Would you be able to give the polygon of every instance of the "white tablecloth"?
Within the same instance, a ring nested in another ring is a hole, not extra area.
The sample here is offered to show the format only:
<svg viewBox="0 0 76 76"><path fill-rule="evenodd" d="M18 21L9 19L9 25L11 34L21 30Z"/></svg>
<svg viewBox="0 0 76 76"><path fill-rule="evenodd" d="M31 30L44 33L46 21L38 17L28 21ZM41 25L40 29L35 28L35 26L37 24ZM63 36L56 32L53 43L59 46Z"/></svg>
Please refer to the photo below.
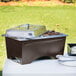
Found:
<svg viewBox="0 0 76 76"><path fill-rule="evenodd" d="M22 65L15 62L9 59L6 59L6 60L3 71L3 76L76 76L76 67L73 67L65 66L61 64L59 64L57 60L52 60L48 59L50 60L45 60L35 61L29 64Z"/></svg>

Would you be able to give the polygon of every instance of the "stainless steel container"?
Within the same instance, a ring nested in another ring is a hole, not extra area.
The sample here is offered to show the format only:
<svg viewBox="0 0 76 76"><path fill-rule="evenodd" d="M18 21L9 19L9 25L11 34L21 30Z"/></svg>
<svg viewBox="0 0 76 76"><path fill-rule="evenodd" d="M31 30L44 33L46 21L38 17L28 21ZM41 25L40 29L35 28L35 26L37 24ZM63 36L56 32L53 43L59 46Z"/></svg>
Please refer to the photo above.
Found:
<svg viewBox="0 0 76 76"><path fill-rule="evenodd" d="M69 55L72 56L76 56L76 44L74 43L69 43L68 46L68 50L67 50Z"/></svg>
<svg viewBox="0 0 76 76"><path fill-rule="evenodd" d="M35 25L27 24L23 24L25 25L21 25L17 27L10 29L7 30L5 35L8 37L17 38L15 39L24 38L31 38L36 37L44 33L45 31L46 33L46 27L41 25Z"/></svg>

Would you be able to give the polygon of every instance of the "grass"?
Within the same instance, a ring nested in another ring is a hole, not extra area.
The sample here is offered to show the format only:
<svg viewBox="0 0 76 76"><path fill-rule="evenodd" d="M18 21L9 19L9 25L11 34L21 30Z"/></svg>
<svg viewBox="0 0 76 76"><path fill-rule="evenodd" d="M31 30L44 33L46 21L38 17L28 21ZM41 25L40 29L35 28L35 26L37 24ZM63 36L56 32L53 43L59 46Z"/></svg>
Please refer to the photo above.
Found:
<svg viewBox="0 0 76 76"><path fill-rule="evenodd" d="M58 5L56 6L43 7L41 6L0 6L0 35L1 35L5 33L6 29L13 28L11 27L18 26L20 24L27 24L27 23L31 24L35 24L46 25L47 29L50 30L55 30L60 32L65 33L69 35L67 38L67 43L69 43L76 42L76 6L62 5L64 6L60 5ZM0 70L2 70L4 63L5 57L6 59L6 54L5 41L4 37L2 37L0 36Z"/></svg>

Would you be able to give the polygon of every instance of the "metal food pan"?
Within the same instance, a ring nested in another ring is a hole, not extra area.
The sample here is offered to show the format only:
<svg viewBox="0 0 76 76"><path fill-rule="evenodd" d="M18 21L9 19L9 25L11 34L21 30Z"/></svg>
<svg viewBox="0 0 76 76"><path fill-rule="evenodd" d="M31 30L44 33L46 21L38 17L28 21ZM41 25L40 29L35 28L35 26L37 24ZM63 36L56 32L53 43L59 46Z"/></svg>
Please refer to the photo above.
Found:
<svg viewBox="0 0 76 76"><path fill-rule="evenodd" d="M67 50L69 55L72 56L76 56L76 43L68 43L68 45Z"/></svg>

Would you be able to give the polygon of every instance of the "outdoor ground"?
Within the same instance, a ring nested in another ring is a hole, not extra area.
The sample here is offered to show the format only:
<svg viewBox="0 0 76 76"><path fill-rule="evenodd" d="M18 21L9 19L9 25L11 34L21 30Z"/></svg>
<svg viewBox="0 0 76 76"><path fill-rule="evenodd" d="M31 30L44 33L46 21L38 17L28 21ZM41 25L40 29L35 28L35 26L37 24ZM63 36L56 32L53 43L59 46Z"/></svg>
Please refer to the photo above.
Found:
<svg viewBox="0 0 76 76"><path fill-rule="evenodd" d="M10 6L11 5L4 6L6 5L1 5L3 3L0 4L1 6L0 7L0 34L1 35L5 33L6 30L15 26L18 26L20 24L28 24L26 23L33 24L37 24L44 25L46 26L48 30L54 30L64 33L68 35L67 39L67 43L70 43L68 42L72 43L74 42L75 44L76 40L76 5L74 4L62 4L64 3L60 4L59 2L59 4L55 2L54 3L52 2L36 2L38 3L34 2L35 3L31 2L33 3L29 2L31 3L25 2L26 3L20 2L16 3L18 4L13 4ZM4 37L2 37L0 36L0 72L1 70L2 71L4 63L6 56L5 40ZM1 72L0 73L1 75Z"/></svg>

